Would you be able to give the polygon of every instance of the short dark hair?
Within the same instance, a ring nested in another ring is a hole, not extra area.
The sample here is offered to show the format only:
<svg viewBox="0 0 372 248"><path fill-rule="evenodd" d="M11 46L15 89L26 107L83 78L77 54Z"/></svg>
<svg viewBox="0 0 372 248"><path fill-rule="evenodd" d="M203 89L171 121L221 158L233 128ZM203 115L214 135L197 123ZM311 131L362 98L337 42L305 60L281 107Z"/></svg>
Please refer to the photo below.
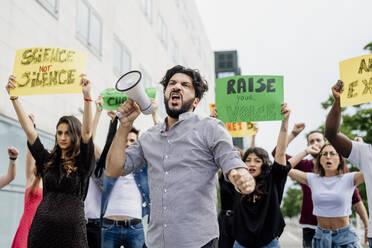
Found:
<svg viewBox="0 0 372 248"><path fill-rule="evenodd" d="M198 70L194 69L187 68L178 64L167 71L166 74L163 78L160 83L164 87L163 91L164 93L171 78L171 77L177 73L182 73L188 75L192 80L193 85L195 92L195 97L200 99L201 100L205 92L208 91L208 86L207 82L200 74Z"/></svg>
<svg viewBox="0 0 372 248"><path fill-rule="evenodd" d="M326 140L323 132L319 130L314 130L310 132L306 135L306 139L308 140L308 137L313 134L316 133L318 133L322 135L325 142L325 140Z"/></svg>
<svg viewBox="0 0 372 248"><path fill-rule="evenodd" d="M131 130L128 132L131 133L131 132L136 134L138 139L139 133L140 131L134 127L131 127Z"/></svg>

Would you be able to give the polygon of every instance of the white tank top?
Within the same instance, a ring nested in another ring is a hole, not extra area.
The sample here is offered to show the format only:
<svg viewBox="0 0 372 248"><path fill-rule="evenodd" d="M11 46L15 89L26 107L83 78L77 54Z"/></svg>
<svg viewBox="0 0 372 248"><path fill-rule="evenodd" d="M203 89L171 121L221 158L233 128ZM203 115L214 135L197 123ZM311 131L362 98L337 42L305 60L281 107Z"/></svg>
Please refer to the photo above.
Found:
<svg viewBox="0 0 372 248"><path fill-rule="evenodd" d="M126 216L134 218L142 219L142 200L140 192L137 186L132 173L125 176L120 176L116 182L109 197L107 209L105 213L104 217L115 216Z"/></svg>
<svg viewBox="0 0 372 248"><path fill-rule="evenodd" d="M314 205L313 212L314 216L327 217L342 217L351 215L352 196L355 188L354 181L354 176L356 172L346 173L345 174L331 177L322 177L317 174L311 173L307 173L308 186L310 187L312 193L313 205Z"/></svg>
<svg viewBox="0 0 372 248"><path fill-rule="evenodd" d="M101 202L101 196L102 196L101 192L96 184L92 179L93 178L89 178L89 185L87 195L84 203L85 217L88 219L96 219L100 218Z"/></svg>

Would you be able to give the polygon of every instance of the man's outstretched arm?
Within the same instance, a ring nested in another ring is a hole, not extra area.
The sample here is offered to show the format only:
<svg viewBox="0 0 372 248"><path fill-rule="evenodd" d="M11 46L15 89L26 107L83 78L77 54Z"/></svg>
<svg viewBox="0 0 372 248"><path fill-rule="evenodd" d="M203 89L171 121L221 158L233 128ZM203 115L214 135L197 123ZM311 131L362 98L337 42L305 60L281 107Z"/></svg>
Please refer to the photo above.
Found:
<svg viewBox="0 0 372 248"><path fill-rule="evenodd" d="M340 152L343 157L348 158L351 152L352 146L352 142L346 136L339 132L341 118L340 95L343 90L343 81L339 80L332 88L332 93L334 97L334 102L326 120L325 131L325 136L338 152Z"/></svg>

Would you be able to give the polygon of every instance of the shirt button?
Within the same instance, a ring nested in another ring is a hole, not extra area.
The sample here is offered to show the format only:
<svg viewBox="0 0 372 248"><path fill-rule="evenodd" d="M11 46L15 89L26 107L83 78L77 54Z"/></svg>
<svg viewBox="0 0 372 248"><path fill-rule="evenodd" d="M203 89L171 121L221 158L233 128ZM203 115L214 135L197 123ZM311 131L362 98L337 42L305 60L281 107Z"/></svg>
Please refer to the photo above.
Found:
<svg viewBox="0 0 372 248"><path fill-rule="evenodd" d="M167 191L167 189L164 189L165 194Z"/></svg>
<svg viewBox="0 0 372 248"><path fill-rule="evenodd" d="M165 210L168 208L165 206L162 208Z"/></svg>
<svg viewBox="0 0 372 248"><path fill-rule="evenodd" d="M168 171L166 171L165 174L168 175Z"/></svg>
<svg viewBox="0 0 372 248"><path fill-rule="evenodd" d="M167 224L164 224L164 228L168 227L167 226Z"/></svg>
<svg viewBox="0 0 372 248"><path fill-rule="evenodd" d="M168 157L168 155L165 155L165 159L169 158Z"/></svg>

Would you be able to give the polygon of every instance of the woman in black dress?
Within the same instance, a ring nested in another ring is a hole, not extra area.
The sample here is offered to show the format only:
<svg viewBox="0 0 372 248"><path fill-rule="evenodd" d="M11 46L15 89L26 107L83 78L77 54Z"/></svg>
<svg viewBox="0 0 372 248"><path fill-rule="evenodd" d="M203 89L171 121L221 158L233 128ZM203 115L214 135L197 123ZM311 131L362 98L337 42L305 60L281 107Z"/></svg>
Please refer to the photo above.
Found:
<svg viewBox="0 0 372 248"><path fill-rule="evenodd" d="M70 247L79 248L88 248L86 233L86 228L84 214L84 200L87 192L89 179L91 173L94 167L94 146L92 140L92 123L90 86L90 82L83 77L86 75L81 75L81 80L82 90L84 97L84 105L83 124L75 116L64 116L60 118L56 127L55 146L51 152L45 149L40 140L31 121L24 111L17 97L11 97L12 104L17 114L19 121L27 136L28 144L29 149L36 161L37 172L41 177L43 181L43 199L38 208L32 223L28 238L28 248ZM16 77L10 76L6 88L9 94L9 88L16 88Z"/></svg>

